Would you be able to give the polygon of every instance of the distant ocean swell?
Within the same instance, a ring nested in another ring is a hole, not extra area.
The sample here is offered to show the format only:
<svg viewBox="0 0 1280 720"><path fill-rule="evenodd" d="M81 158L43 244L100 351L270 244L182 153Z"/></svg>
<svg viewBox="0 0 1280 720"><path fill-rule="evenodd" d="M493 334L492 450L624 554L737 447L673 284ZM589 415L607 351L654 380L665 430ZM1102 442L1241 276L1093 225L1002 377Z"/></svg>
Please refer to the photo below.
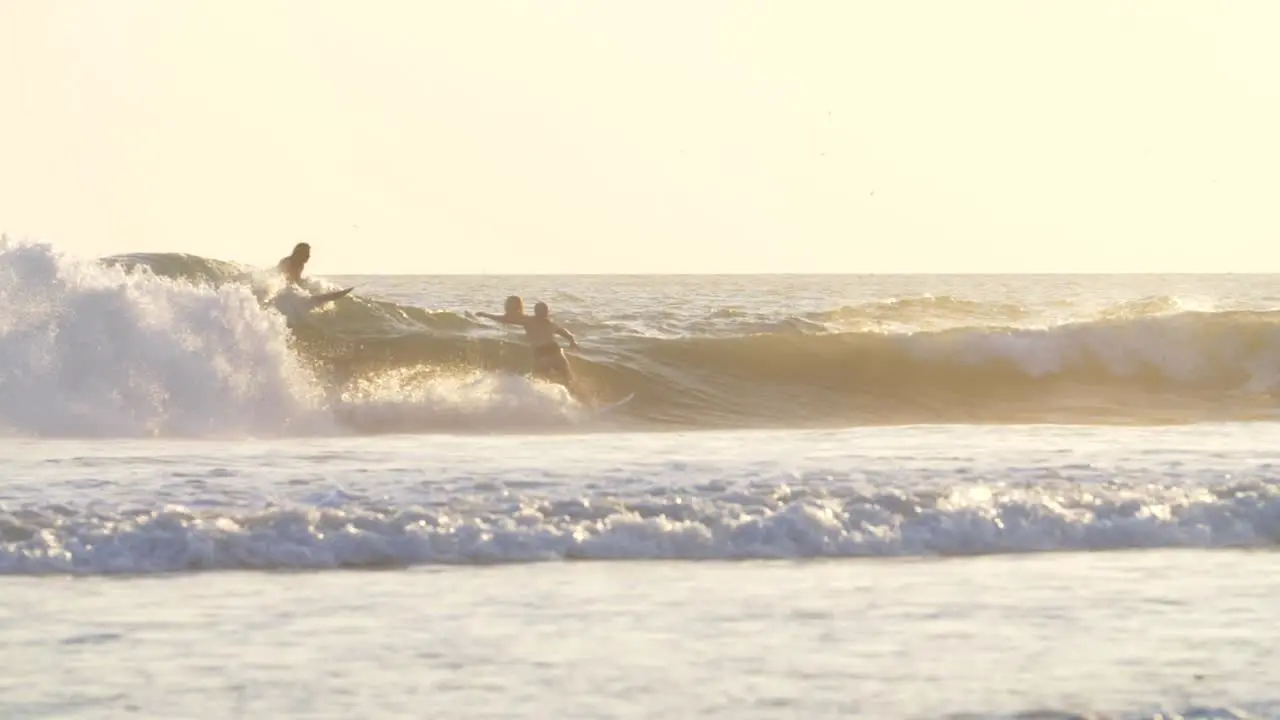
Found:
<svg viewBox="0 0 1280 720"><path fill-rule="evenodd" d="M175 436L585 427L603 423L559 389L526 380L527 349L490 325L466 314L410 307L355 295L324 312L294 314L276 279L231 264L187 255L133 255L96 263L65 258L46 246L4 242L0 252L0 426L14 433L42 435ZM635 392L635 400L609 417L609 425L685 428L951 422L1103 422L1152 423L1271 418L1280 377L1280 312L1182 312L1172 297L1119 305L1088 319L1053 326L1021 306L945 298L901 298L798 316L743 315L729 310L677 327L659 317L615 324L604 307L592 318L564 320L583 339L583 351L571 360L589 391L605 401Z"/></svg>

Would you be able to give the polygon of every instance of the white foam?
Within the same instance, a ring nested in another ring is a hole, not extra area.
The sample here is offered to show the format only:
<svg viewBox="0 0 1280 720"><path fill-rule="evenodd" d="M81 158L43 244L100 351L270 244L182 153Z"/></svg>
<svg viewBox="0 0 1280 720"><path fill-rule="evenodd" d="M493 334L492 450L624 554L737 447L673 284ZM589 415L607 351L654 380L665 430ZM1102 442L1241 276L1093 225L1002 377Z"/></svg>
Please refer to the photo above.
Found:
<svg viewBox="0 0 1280 720"><path fill-rule="evenodd" d="M273 501L264 506L195 508L173 505L144 509L56 506L0 510L0 574L145 573L215 569L274 569L529 562L574 559L731 559L955 555L1139 548L1270 547L1280 533L1280 484L1255 482L1205 487L1138 485L1128 487L1051 483L1038 487L966 486L940 491L868 490L861 481L839 481L826 477L798 477L790 484L753 484L743 487L664 488L659 484L625 496L603 492L565 496L535 495L494 479L461 496L451 493L427 505L366 496L349 488L329 489L305 502Z"/></svg>
<svg viewBox="0 0 1280 720"><path fill-rule="evenodd" d="M288 348L286 327L278 314L265 311L246 286L230 285L214 288L67 257L42 244L16 244L5 240L0 246L0 422L13 432L51 436L212 435L282 431L310 417L318 396L312 382Z"/></svg>
<svg viewBox="0 0 1280 720"><path fill-rule="evenodd" d="M347 427L368 432L391 431L395 432L533 429L563 427L579 421L584 416L581 405L561 386L506 374L425 367L419 367L383 373L361 382L346 392L335 406L335 414Z"/></svg>

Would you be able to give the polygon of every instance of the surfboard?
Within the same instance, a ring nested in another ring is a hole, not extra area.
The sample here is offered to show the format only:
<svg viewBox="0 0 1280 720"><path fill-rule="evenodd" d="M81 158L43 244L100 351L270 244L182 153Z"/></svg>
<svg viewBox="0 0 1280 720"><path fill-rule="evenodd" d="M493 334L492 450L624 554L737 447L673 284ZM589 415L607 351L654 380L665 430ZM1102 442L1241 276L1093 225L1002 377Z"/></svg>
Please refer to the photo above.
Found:
<svg viewBox="0 0 1280 720"><path fill-rule="evenodd" d="M313 309L334 301L345 296L353 291L354 287L311 296L307 300L307 305L309 309Z"/></svg>
<svg viewBox="0 0 1280 720"><path fill-rule="evenodd" d="M598 413L605 413L613 411L629 402L635 397L635 393L633 392L623 398L614 402L597 406L595 411Z"/></svg>

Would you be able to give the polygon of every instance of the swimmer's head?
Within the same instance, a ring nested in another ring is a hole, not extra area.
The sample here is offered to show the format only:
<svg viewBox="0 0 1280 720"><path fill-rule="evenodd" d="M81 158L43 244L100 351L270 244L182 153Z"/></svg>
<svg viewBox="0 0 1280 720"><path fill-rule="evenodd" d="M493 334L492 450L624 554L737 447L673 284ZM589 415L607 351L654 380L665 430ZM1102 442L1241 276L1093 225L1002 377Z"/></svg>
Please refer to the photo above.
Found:
<svg viewBox="0 0 1280 720"><path fill-rule="evenodd" d="M507 315L522 315L524 312L524 308L522 299L520 296L512 295L506 299L504 307Z"/></svg>
<svg viewBox="0 0 1280 720"><path fill-rule="evenodd" d="M534 316L540 318L545 318L549 316L549 306L544 302L538 301L534 307Z"/></svg>

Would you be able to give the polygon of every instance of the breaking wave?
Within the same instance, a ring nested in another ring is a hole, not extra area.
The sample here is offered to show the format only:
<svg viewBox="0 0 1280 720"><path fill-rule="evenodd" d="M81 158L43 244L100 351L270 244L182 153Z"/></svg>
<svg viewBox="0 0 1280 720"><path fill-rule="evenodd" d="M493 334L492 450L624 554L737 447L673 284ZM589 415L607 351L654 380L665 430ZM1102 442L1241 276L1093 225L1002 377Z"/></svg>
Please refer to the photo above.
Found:
<svg viewBox="0 0 1280 720"><path fill-rule="evenodd" d="M299 502L270 491L268 500L233 506L211 501L148 507L107 502L44 502L0 511L0 574L143 573L229 569L315 569L540 562L566 560L695 560L960 556L1059 551L1195 548L1272 548L1280 534L1280 483L1252 477L1201 484L1168 475L1093 483L1079 468L1047 468L1036 483L960 483L929 488L904 487L904 477L832 476L824 471L778 480L675 482L663 477L595 484L595 491L560 490L526 478L454 477L428 486L439 494L405 498L423 485L402 480L383 493L320 486ZM188 471L179 480L200 479Z"/></svg>
<svg viewBox="0 0 1280 720"><path fill-rule="evenodd" d="M0 252L0 425L15 433L43 435L194 435L543 429L606 424L560 388L526 380L527 349L467 313L426 309L354 294L319 312L300 312L277 280L251 268L189 255L136 254L89 262L66 257L47 245L2 242ZM654 333L610 323L608 308L572 329L590 340L572 362L589 394L606 401L635 392L635 400L610 415L607 427L763 427L949 422L1080 422L1153 423L1272 418L1280 365L1280 311L1185 311L1175 298L1156 297L1118 305L1087 319L1049 324L1028 307L947 297L907 297L804 314L767 316L727 310L677 327L653 321Z"/></svg>

